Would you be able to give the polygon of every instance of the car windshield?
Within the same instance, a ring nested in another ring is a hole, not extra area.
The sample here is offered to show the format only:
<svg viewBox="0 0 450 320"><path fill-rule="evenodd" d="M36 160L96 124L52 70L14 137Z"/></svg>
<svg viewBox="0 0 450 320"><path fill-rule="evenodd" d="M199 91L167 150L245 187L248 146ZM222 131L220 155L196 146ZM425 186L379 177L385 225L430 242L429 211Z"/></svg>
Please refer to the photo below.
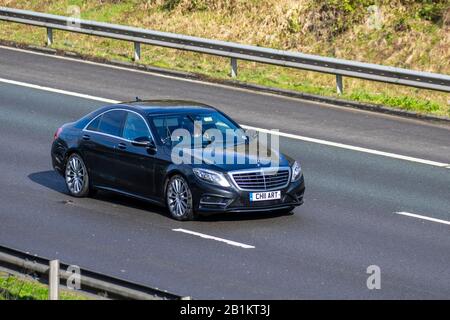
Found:
<svg viewBox="0 0 450 320"><path fill-rule="evenodd" d="M170 143L174 145L181 143L185 145L201 146L204 147L213 143L220 143L225 146L241 144L246 142L247 138L243 130L232 121L219 112L207 112L209 113L186 114L170 114L158 116L154 116L151 120L156 130L158 136L163 143Z"/></svg>

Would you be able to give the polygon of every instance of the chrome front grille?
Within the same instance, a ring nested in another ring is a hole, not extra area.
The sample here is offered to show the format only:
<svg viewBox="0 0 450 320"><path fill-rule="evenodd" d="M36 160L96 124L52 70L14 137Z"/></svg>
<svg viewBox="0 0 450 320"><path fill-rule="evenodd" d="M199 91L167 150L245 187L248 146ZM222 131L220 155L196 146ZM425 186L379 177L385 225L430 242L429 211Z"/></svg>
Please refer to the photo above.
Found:
<svg viewBox="0 0 450 320"><path fill-rule="evenodd" d="M241 171L231 172L230 174L235 184L239 189L249 191L258 191L273 190L283 188L288 185L290 177L290 168L281 168L277 169L269 168L265 168L263 169L258 169Z"/></svg>

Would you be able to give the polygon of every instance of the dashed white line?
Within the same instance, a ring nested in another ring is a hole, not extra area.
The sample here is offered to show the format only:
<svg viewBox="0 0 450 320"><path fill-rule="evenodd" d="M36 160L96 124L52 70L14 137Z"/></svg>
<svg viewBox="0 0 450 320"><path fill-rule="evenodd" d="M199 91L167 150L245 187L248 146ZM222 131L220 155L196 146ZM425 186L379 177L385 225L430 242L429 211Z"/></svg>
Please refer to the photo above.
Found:
<svg viewBox="0 0 450 320"><path fill-rule="evenodd" d="M307 137L294 134L287 133L261 128L241 124L242 127L246 129L251 129L288 138L330 146L336 147L349 150L362 152L397 159L413 162L429 165L446 169L450 169L450 163L445 163L396 154L377 150L359 147L330 141ZM119 103L120 101L84 94L58 89L23 82L0 78L0 82L36 89L46 91L87 99L110 103Z"/></svg>
<svg viewBox="0 0 450 320"><path fill-rule="evenodd" d="M395 212L395 214L397 214L411 217L429 221L443 224L450 225L450 221L443 220L417 214L406 212Z"/></svg>
<svg viewBox="0 0 450 320"><path fill-rule="evenodd" d="M178 229L171 229L176 232L180 232L197 236L202 238L207 239L213 240L226 243L226 244L243 248L248 249L256 248L254 246L241 243L217 237L209 235L180 228Z"/></svg>

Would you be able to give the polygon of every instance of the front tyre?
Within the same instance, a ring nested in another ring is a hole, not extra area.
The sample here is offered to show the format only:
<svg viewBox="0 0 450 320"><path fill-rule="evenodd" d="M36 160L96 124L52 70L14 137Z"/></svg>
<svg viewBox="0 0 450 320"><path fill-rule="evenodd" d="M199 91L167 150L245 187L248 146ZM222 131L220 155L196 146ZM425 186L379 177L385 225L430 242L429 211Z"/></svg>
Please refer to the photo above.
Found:
<svg viewBox="0 0 450 320"><path fill-rule="evenodd" d="M174 219L184 221L188 220L192 220L196 217L193 209L192 194L188 184L186 180L180 175L174 175L169 181L167 185L166 192L166 203L170 214Z"/></svg>
<svg viewBox="0 0 450 320"><path fill-rule="evenodd" d="M89 195L89 176L86 167L82 158L77 154L73 154L68 157L66 164L65 177L66 185L68 189L70 194L75 197L84 197Z"/></svg>

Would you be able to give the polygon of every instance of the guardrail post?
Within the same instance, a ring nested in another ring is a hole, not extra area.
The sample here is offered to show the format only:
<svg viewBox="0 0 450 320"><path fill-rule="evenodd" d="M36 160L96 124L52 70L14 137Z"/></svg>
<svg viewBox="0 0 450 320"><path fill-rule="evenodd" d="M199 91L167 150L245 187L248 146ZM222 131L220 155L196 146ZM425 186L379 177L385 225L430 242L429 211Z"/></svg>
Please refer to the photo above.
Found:
<svg viewBox="0 0 450 320"><path fill-rule="evenodd" d="M59 298L59 288L60 280L59 273L60 265L59 260L52 260L51 262L50 260L49 279L49 300L58 300Z"/></svg>
<svg viewBox="0 0 450 320"><path fill-rule="evenodd" d="M343 80L342 75L336 75L336 88L338 95L342 95L343 93Z"/></svg>
<svg viewBox="0 0 450 320"><path fill-rule="evenodd" d="M140 43L138 42L134 42L134 61L139 61L141 56L141 50Z"/></svg>
<svg viewBox="0 0 450 320"><path fill-rule="evenodd" d="M47 46L51 46L53 42L53 32L52 28L47 28Z"/></svg>
<svg viewBox="0 0 450 320"><path fill-rule="evenodd" d="M231 58L231 72L230 74L232 78L236 78L238 73L238 69L237 60L236 58Z"/></svg>

